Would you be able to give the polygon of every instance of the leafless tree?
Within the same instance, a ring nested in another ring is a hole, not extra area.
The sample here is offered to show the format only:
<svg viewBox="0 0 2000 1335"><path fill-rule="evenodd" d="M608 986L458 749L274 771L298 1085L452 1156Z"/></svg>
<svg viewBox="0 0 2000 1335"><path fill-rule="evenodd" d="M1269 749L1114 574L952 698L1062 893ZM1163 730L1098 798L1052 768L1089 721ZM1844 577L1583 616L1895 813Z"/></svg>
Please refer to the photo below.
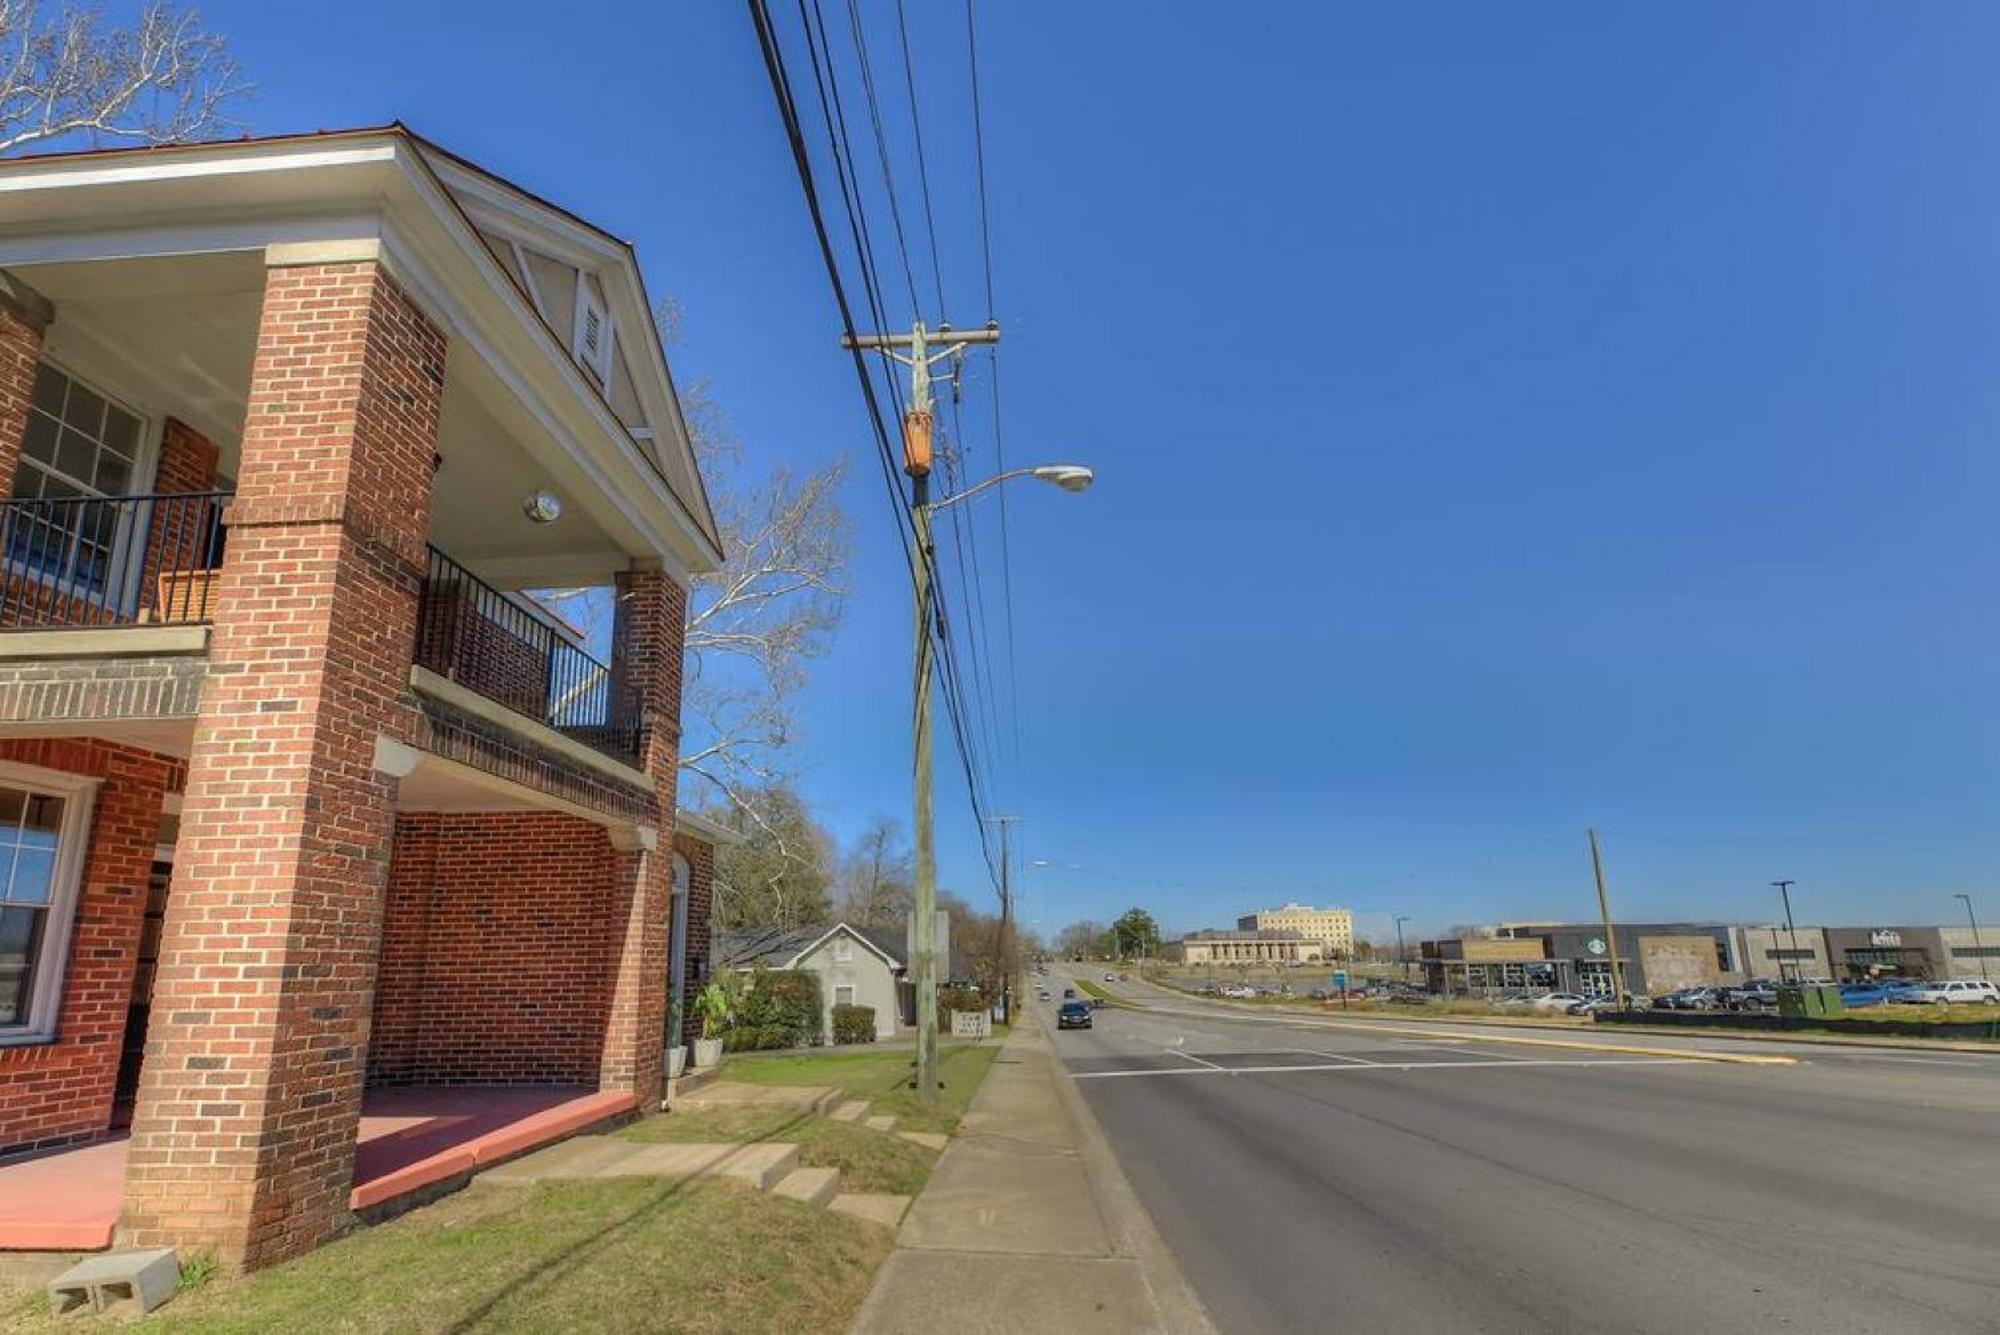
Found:
<svg viewBox="0 0 2000 1335"><path fill-rule="evenodd" d="M682 406L698 462L711 486L712 503L725 550L722 568L693 581L687 630L684 708L690 724L680 766L733 808L755 819L758 811L749 794L784 777L781 754L790 738L792 698L803 681L807 662L825 652L841 612L852 527L838 496L847 471L844 457L802 474L781 466L759 476L746 474L742 453L706 382L696 381L681 388ZM655 312L665 343L677 343L683 317L671 298Z"/></svg>
<svg viewBox="0 0 2000 1335"><path fill-rule="evenodd" d="M146 4L131 27L108 26L95 6L66 3L52 18L44 19L37 0L0 0L0 154L76 135L97 143L108 139L157 144L213 137L233 127L225 115L226 105L248 90L222 36L202 29L199 14L159 0Z"/></svg>
<svg viewBox="0 0 2000 1335"><path fill-rule="evenodd" d="M913 894L913 863L899 823L888 816L878 817L857 839L842 868L842 916L854 924L879 928L900 928L911 909Z"/></svg>

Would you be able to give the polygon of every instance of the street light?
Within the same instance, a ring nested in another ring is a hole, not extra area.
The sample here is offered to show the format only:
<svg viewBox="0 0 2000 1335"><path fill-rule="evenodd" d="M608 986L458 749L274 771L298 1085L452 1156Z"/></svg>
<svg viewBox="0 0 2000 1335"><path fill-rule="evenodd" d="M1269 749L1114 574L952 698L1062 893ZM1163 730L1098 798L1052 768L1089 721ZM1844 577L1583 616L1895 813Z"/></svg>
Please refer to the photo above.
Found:
<svg viewBox="0 0 2000 1335"><path fill-rule="evenodd" d="M1411 915L1399 915L1394 918L1394 923L1398 941L1398 959L1405 985L1409 980L1409 973L1407 953L1404 944L1403 924L1411 919Z"/></svg>
<svg viewBox="0 0 2000 1335"><path fill-rule="evenodd" d="M1076 464L1051 464L1005 471L950 496L931 501L929 491L931 464L928 376L914 377L912 407L905 420L905 470L912 478L912 517L917 539L912 555L916 673L914 686L913 775L915 890L915 982L917 997L917 1093L923 1106L935 1105L939 1091L936 978L936 879L932 813L931 694L933 669L930 627L933 616L931 569L935 554L932 538L932 514L1013 479L1032 478L1050 483L1072 494L1086 489L1095 478L1091 469ZM921 336L916 343L917 356L924 356Z"/></svg>
<svg viewBox="0 0 2000 1335"><path fill-rule="evenodd" d="M1969 922L1972 929L1974 949L1979 960L1982 980L1989 980L1989 966L1981 942L1979 928L1971 896L1967 893L1958 893L1953 897L1964 902Z"/></svg>
<svg viewBox="0 0 2000 1335"><path fill-rule="evenodd" d="M1785 909L1787 927L1791 944L1790 957L1793 968L1792 981L1798 981L1798 942L1789 895L1789 887L1796 882L1789 879L1773 880L1770 885L1780 889ZM1781 962L1781 979L1785 973Z"/></svg>

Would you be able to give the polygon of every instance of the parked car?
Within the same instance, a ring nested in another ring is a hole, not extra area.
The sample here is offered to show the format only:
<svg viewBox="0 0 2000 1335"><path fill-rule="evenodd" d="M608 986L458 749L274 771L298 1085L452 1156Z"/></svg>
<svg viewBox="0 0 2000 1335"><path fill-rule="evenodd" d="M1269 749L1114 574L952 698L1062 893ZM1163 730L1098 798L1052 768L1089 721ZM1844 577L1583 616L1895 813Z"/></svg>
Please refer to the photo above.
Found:
<svg viewBox="0 0 2000 1335"><path fill-rule="evenodd" d="M1892 1000L1907 1004L1973 1004L2000 1005L2000 986L1988 980L1949 980L1926 983L1900 990L1892 996Z"/></svg>
<svg viewBox="0 0 2000 1335"><path fill-rule="evenodd" d="M1587 1003L1590 999L1582 994L1556 991L1543 994L1534 998L1527 1003L1531 1009L1546 1012L1564 1012L1579 1004Z"/></svg>
<svg viewBox="0 0 2000 1335"><path fill-rule="evenodd" d="M1092 1028L1093 1018L1091 1008L1080 1001L1066 1001L1060 1006L1058 1014L1058 1029L1082 1028L1087 1029Z"/></svg>
<svg viewBox="0 0 2000 1335"><path fill-rule="evenodd" d="M1257 994L1257 989L1248 985L1239 984L1226 986L1220 989L1220 995L1227 998L1244 999L1254 999Z"/></svg>
<svg viewBox="0 0 2000 1335"><path fill-rule="evenodd" d="M1567 1013L1574 1015L1592 1015L1601 1011L1614 1011L1618 1009L1616 998L1612 996L1597 996L1583 999L1567 1007Z"/></svg>
<svg viewBox="0 0 2000 1335"><path fill-rule="evenodd" d="M1670 1010L1708 1010L1720 1008L1724 1002L1724 990L1716 987L1704 986L1680 989L1653 999L1653 1007Z"/></svg>

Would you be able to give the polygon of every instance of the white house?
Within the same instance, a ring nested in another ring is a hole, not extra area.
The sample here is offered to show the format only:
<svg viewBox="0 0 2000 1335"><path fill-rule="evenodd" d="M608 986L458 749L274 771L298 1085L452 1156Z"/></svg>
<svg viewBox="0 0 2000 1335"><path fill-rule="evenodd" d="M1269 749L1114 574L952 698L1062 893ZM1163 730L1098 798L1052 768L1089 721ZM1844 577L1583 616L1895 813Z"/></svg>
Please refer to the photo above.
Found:
<svg viewBox="0 0 2000 1335"><path fill-rule="evenodd" d="M717 934L713 953L717 966L748 972L756 968L811 970L820 976L823 1005L823 1033L830 1041L832 1008L840 1003L866 1006L874 1010L876 1039L896 1037L908 1013L909 993L901 942L894 934L873 932L842 922L785 929L761 929Z"/></svg>

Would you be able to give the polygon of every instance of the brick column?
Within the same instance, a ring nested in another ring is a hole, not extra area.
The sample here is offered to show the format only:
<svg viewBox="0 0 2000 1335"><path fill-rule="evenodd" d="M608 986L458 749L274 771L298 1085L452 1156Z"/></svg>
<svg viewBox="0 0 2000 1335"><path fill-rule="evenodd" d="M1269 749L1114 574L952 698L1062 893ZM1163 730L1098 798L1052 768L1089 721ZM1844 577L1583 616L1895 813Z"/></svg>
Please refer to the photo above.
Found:
<svg viewBox="0 0 2000 1335"><path fill-rule="evenodd" d="M641 702L641 766L651 778L658 801L661 837L655 847L619 848L613 873L613 897L609 915L612 987L600 1073L600 1088L635 1091L643 1107L661 1097L668 971L668 928L671 911L672 837L677 777L682 657L686 615L686 591L657 566L637 566L618 577L613 650L614 675L637 688Z"/></svg>
<svg viewBox="0 0 2000 1335"><path fill-rule="evenodd" d="M42 348L44 332L52 317L52 309L45 299L7 272L0 270L0 499L10 495L26 430L27 416Z"/></svg>
<svg viewBox="0 0 2000 1335"><path fill-rule="evenodd" d="M217 592L209 666L191 758L142 1084L132 1135L121 1238L126 1244L212 1248L229 1268L263 1265L317 1246L340 1225L350 1191L393 819L394 781L373 767L378 735L408 741L415 729L408 691L446 341L375 261L273 268L268 272L227 550Z"/></svg>

